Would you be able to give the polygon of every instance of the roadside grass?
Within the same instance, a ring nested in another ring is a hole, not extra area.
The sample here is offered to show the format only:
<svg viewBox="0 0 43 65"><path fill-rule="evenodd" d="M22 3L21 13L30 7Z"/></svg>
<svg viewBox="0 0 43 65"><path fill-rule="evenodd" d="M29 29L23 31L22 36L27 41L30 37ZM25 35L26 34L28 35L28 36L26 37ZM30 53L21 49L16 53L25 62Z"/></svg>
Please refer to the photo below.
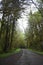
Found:
<svg viewBox="0 0 43 65"><path fill-rule="evenodd" d="M20 52L21 49L19 48L11 50L7 53L4 53L0 54L0 58L5 58L9 56Z"/></svg>
<svg viewBox="0 0 43 65"><path fill-rule="evenodd" d="M33 50L35 49L28 49L31 51L40 55L43 55L43 51Z"/></svg>

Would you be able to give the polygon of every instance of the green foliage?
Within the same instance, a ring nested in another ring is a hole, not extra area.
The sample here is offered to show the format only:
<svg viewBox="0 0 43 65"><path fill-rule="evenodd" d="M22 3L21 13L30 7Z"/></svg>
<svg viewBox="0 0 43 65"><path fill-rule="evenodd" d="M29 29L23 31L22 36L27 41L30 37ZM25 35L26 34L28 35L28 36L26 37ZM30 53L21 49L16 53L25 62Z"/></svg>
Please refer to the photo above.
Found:
<svg viewBox="0 0 43 65"><path fill-rule="evenodd" d="M28 49L31 51L39 55L43 55L43 51L31 49Z"/></svg>
<svg viewBox="0 0 43 65"><path fill-rule="evenodd" d="M9 56L19 52L22 50L19 48L17 49L13 49L11 50L7 53L0 54L0 58L4 58L9 57Z"/></svg>
<svg viewBox="0 0 43 65"><path fill-rule="evenodd" d="M20 47L21 48L26 46L29 47L38 49L43 50L43 9L41 3L43 3L43 1L38 3L40 3L39 9L38 7L39 11L40 12L35 12L33 15L31 11L30 13L29 22L28 23L28 27L26 31L26 41L23 34L19 31L17 30L16 32L16 28L17 22L16 23L17 20L20 16L21 12L19 11L23 10L23 7L21 7L21 3L23 6L23 4L25 0L20 0L22 1L18 0L2 0L2 8L0 12L3 14L2 19L0 25L1 23L0 28L0 51L4 52L8 52L9 50L13 48L17 48ZM26 43L27 41L27 45ZM41 6L41 7L40 8L40 6Z"/></svg>
<svg viewBox="0 0 43 65"><path fill-rule="evenodd" d="M37 1L39 4L38 9L41 14L42 18L43 16L43 0L37 0Z"/></svg>
<svg viewBox="0 0 43 65"><path fill-rule="evenodd" d="M43 50L43 20L42 22L43 18L39 12L35 12L33 15L30 11L29 23L28 21L28 27L26 31L28 33L24 33L26 34L27 46L31 48L39 50Z"/></svg>
<svg viewBox="0 0 43 65"><path fill-rule="evenodd" d="M14 34L15 34L13 40L13 45L11 45L15 48L20 48L23 47L21 48L25 47L25 42L23 33L19 31L15 31Z"/></svg>
<svg viewBox="0 0 43 65"><path fill-rule="evenodd" d="M11 48L12 50L13 40L15 34L14 32L16 29L16 25L17 23L16 22L18 18L19 18L21 13L19 12L22 10L20 1L18 0L2 0L1 4L2 6L0 9L0 13L4 14L2 16L1 26L0 31L0 50L1 48L3 52L8 52ZM20 39L22 37L18 38ZM18 41L16 42L20 43ZM22 2L24 2L23 0ZM2 9L1 10L1 8L2 8ZM22 40L19 40L20 41Z"/></svg>

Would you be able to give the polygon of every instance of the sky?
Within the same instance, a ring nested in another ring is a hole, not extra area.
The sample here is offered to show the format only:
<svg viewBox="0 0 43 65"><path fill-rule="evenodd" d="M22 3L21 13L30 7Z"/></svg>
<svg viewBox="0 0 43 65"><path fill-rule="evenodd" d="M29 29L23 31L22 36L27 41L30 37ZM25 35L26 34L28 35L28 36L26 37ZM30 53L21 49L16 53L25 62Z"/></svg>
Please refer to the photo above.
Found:
<svg viewBox="0 0 43 65"><path fill-rule="evenodd" d="M0 1L1 1L2 0L0 0Z"/></svg>
<svg viewBox="0 0 43 65"><path fill-rule="evenodd" d="M27 25L28 21L28 17L30 12L30 8L27 4L25 7L27 8L24 10L25 11L21 13L22 18L18 19L18 25L21 31L24 33L26 28L28 24ZM37 10L34 4L31 4L31 7L32 13L36 12Z"/></svg>
<svg viewBox="0 0 43 65"><path fill-rule="evenodd" d="M2 14L0 14L0 18L2 18ZM0 0L1 3L2 0ZM1 6L0 5L0 7L1 7Z"/></svg>

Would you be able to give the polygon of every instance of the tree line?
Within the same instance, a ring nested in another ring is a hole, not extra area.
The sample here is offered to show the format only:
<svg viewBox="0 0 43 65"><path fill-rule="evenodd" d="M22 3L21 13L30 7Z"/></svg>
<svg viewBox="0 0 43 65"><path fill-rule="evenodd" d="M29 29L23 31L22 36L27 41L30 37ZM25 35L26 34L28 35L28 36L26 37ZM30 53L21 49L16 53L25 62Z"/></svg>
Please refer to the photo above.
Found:
<svg viewBox="0 0 43 65"><path fill-rule="evenodd" d="M43 51L43 7L42 3L43 5L43 0L38 1L38 4L39 2L38 8L34 2L35 5L38 9L38 11L34 13L33 14L31 10L30 9L29 21L28 19L28 24L25 34L26 35L27 47L30 48L38 50Z"/></svg>
<svg viewBox="0 0 43 65"><path fill-rule="evenodd" d="M0 22L1 27L0 27L0 48L2 49L3 52L7 52L7 51L12 48L12 42L13 42L14 32L16 30L16 22L17 20L20 17L20 12L22 8L21 6L21 4L19 0L3 0L1 1L1 5L0 6L2 7L0 8L0 12L2 14L2 18ZM2 6L1 6L2 5Z"/></svg>
<svg viewBox="0 0 43 65"><path fill-rule="evenodd" d="M25 0L2 0L0 4L1 7L0 7L0 14L2 14L2 17L0 21L0 52L7 52L13 48L21 47L22 48L22 47L26 47L27 44L27 49L29 46L30 48L38 49L38 50L43 50L43 0L37 1L39 5L38 5L38 8L36 3L35 4L33 0L31 0L31 2L29 2L29 4L25 3ZM25 8L23 7L23 5L27 5L30 6L31 3L32 2L36 7L39 10L33 14L32 11L30 11L29 20L28 20L28 26L27 26L26 32L25 32L25 39L24 38L23 34L19 30L20 34L18 33L18 30L16 31L16 26L17 26L17 19L19 19L22 16L20 15L22 11L24 11ZM26 39L26 40L25 40Z"/></svg>

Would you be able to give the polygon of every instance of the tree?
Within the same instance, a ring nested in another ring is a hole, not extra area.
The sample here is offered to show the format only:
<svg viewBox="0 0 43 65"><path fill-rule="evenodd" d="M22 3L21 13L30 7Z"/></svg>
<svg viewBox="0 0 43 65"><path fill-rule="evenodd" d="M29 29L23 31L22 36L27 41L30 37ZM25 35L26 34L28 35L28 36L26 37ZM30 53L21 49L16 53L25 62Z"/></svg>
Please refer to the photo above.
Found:
<svg viewBox="0 0 43 65"><path fill-rule="evenodd" d="M31 0L32 2L36 7L41 14L42 18L43 16L43 0L36 0L36 4L34 1L35 0ZM38 4L37 5L37 3L38 3Z"/></svg>
<svg viewBox="0 0 43 65"><path fill-rule="evenodd" d="M43 25L41 13L40 15L40 12L35 12L33 15L32 12L30 12L30 15L28 24L28 28L26 32L28 33L26 33L27 35L27 41L28 43L26 44L30 45L28 47L40 50L42 50L42 43L41 43L43 40L42 41L43 37L43 29L42 25Z"/></svg>
<svg viewBox="0 0 43 65"><path fill-rule="evenodd" d="M23 5L25 3L22 3L26 0L20 0L22 1L16 0L18 1L14 0L2 0L1 4L2 6L0 10L0 14L1 12L3 14L2 18L1 27L0 36L1 42L3 37L4 39L2 44L3 46L3 51L5 52L9 50L10 47L11 49L13 38L15 27L16 22L15 24L16 20L20 17L20 11L24 9L21 5L22 4ZM4 42L4 46L3 44ZM3 36L2 37L2 35L3 35Z"/></svg>

